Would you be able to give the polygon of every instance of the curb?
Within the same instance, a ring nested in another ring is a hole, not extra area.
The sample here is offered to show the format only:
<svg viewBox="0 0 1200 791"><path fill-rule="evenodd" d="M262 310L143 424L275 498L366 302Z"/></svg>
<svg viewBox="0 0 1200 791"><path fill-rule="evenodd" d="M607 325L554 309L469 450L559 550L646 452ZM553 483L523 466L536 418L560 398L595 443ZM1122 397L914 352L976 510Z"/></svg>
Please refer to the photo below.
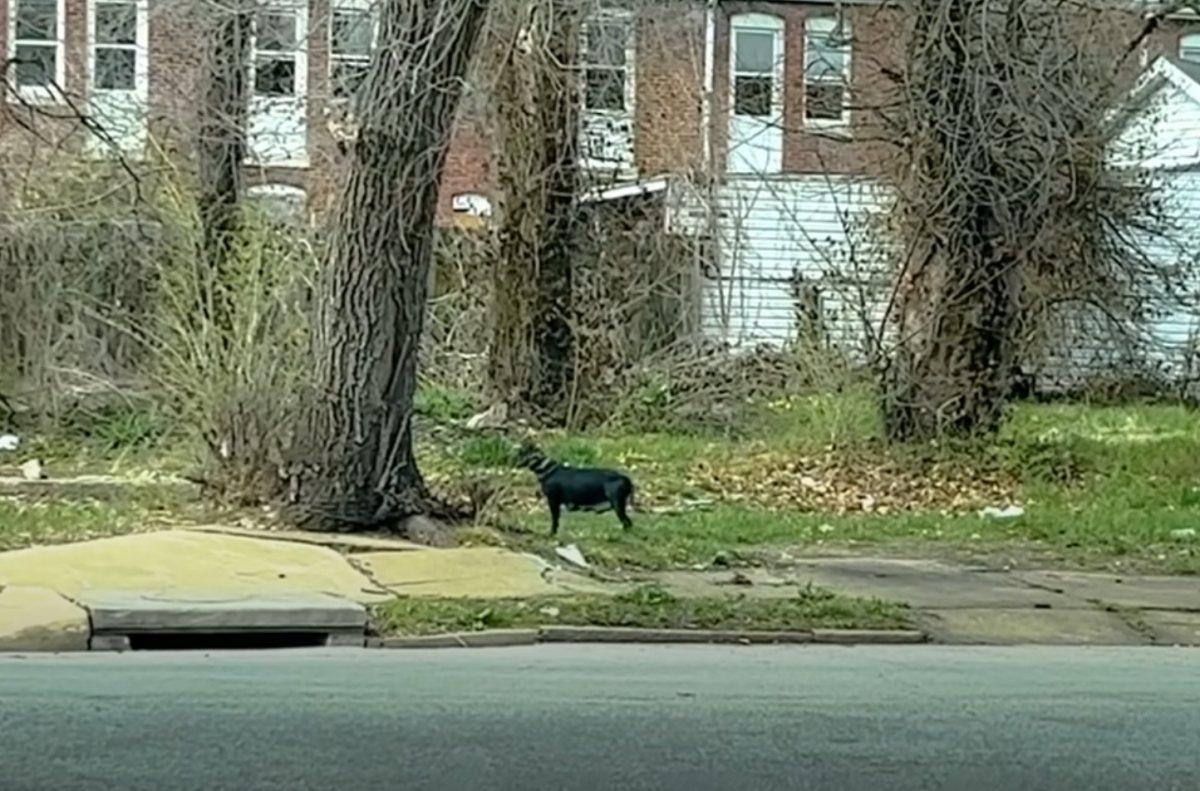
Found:
<svg viewBox="0 0 1200 791"><path fill-rule="evenodd" d="M658 629L615 627L563 626L547 626L540 629L541 642L598 643L668 643L703 644L708 643L767 644L778 643L797 644L813 642L812 632L782 632L714 630Z"/></svg>
<svg viewBox="0 0 1200 791"><path fill-rule="evenodd" d="M813 629L813 639L815 643L850 645L894 645L926 643L929 637L924 632L917 630L865 630L843 629Z"/></svg>
<svg viewBox="0 0 1200 791"><path fill-rule="evenodd" d="M923 644L929 641L926 633L914 630L880 630L818 629L810 631L777 631L701 630L574 626L544 626L536 629L491 630L393 638L375 638L368 641L367 647L397 649L505 647L552 643L701 644L778 645L784 644L893 645Z"/></svg>
<svg viewBox="0 0 1200 791"><path fill-rule="evenodd" d="M502 629L473 632L465 632L420 636L375 639L368 642L368 647L413 649L426 648L472 648L532 645L538 642L539 632L535 629Z"/></svg>

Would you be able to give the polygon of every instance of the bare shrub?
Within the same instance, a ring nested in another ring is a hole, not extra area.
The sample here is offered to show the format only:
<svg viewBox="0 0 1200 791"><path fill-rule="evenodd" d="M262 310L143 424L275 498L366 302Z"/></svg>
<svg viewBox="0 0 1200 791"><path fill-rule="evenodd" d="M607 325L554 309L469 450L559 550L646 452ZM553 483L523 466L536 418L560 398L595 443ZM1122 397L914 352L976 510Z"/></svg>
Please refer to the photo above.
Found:
<svg viewBox="0 0 1200 791"><path fill-rule="evenodd" d="M215 495L241 502L258 502L277 492L283 457L310 368L311 292L317 258L315 245L292 227L284 227L246 207L219 275L203 253L203 236L195 203L179 192L166 213L175 232L170 254L158 259L157 316L144 336L154 354L153 374L180 423L198 436L209 453L202 463L201 477ZM222 305L220 312L203 308Z"/></svg>
<svg viewBox="0 0 1200 791"><path fill-rule="evenodd" d="M27 218L0 225L0 381L8 381L7 390L35 412L53 420L90 396L144 386L137 373L147 357L144 346L123 328L142 324L151 313L156 274L150 260L161 246L159 228L153 223L133 218L127 220L99 219L63 223Z"/></svg>
<svg viewBox="0 0 1200 791"><path fill-rule="evenodd" d="M896 145L891 171L896 190L891 215L899 241L895 311L898 348L885 374L885 413L889 434L896 439L988 432L998 427L1023 355L1046 321L1068 301L1117 318L1117 326L1133 326L1142 306L1134 296L1148 284L1154 289L1169 287L1168 272L1148 255L1147 238L1162 232L1164 218L1145 178L1133 171L1108 167L1111 111L1124 92L1139 43L1153 28L1104 3L1057 4L1040 0L915 0L906 5L905 55L896 103L880 115L884 136Z"/></svg>

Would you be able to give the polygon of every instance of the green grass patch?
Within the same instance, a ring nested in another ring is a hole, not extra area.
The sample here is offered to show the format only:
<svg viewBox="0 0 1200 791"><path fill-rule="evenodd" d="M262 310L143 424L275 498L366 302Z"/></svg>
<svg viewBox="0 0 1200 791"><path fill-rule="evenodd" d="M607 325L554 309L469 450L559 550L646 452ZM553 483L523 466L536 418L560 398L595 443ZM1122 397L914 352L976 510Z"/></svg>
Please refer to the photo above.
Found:
<svg viewBox="0 0 1200 791"><path fill-rule="evenodd" d="M512 442L501 436L495 435L483 435L468 438L463 444L460 451L460 458L463 464L469 467L509 467L513 465L515 460L515 447Z"/></svg>
<svg viewBox="0 0 1200 791"><path fill-rule="evenodd" d="M819 588L807 588L794 597L777 599L754 599L735 597L680 598L657 586L643 586L624 594L609 596L546 597L498 600L403 598L379 605L374 612L374 623L383 635L416 635L503 628L528 628L546 625L585 625L623 627L786 631L819 628L853 628L876 629L902 628L911 624L907 608L883 601L842 596Z"/></svg>
<svg viewBox="0 0 1200 791"><path fill-rule="evenodd" d="M181 498L176 490L162 490L152 486L130 488L104 497L79 496L65 493L49 496L5 495L0 498L0 552L34 546L66 543L211 521L213 516L202 504L192 499Z"/></svg>

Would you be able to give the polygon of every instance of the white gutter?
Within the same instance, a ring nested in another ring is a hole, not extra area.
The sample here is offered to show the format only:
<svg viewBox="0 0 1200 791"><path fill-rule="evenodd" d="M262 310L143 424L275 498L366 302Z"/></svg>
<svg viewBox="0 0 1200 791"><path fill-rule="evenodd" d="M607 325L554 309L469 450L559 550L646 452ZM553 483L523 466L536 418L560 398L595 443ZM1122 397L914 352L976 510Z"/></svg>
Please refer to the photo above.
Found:
<svg viewBox="0 0 1200 791"><path fill-rule="evenodd" d="M710 0L706 3L705 20L704 83L701 111L701 124L704 176L711 179L713 162L712 129L713 95L714 97L716 18L717 0Z"/></svg>

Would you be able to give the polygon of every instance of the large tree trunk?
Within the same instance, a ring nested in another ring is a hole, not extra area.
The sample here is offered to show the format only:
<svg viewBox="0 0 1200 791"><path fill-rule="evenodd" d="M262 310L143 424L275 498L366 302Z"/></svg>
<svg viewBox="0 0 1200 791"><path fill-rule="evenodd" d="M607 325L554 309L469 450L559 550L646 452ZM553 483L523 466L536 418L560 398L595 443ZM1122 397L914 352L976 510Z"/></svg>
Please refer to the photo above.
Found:
<svg viewBox="0 0 1200 791"><path fill-rule="evenodd" d="M202 253L211 286L212 304L200 306L221 333L229 331L228 298L222 286L240 227L240 215L243 190L243 162L246 155L246 127L249 93L249 63L251 52L253 4L247 0L233 0L227 4L214 4L205 60L202 102L198 127L197 160L199 181L198 200Z"/></svg>
<svg viewBox="0 0 1200 791"><path fill-rule="evenodd" d="M294 471L287 514L309 528L350 530L393 527L402 518L426 511L429 498L413 457L412 409L432 250L437 194L454 116L485 9L482 0L387 0L383 7L378 52L366 77L356 138L350 147L348 173L332 224L327 261L321 284L316 351L316 394L296 444L302 468Z"/></svg>
<svg viewBox="0 0 1200 791"><path fill-rule="evenodd" d="M988 147L975 145L971 135L982 134L975 116L979 106L992 107L1002 105L1001 86L1012 77L1001 63L992 74L972 65L984 20L990 13L988 0L963 0L957 3L919 1L910 52L909 110L925 144L907 175L901 194L919 197L908 211L914 214L937 212L938 233L912 241L921 263L905 274L899 305L899 345L884 382L884 420L889 438L904 441L948 434L969 436L998 428L1016 369L1020 311L1020 258L1008 245L998 207L987 198L996 183L1002 183L1010 163L999 160ZM949 198L920 201L950 183ZM969 167L962 167L962 149L969 148ZM910 225L927 235L929 226L919 222ZM1016 10L1005 18L1011 25L1017 18Z"/></svg>
<svg viewBox="0 0 1200 791"><path fill-rule="evenodd" d="M578 183L578 76L570 66L576 62L578 27L577 5L566 0L518 0L507 7L513 13L500 27L513 36L498 78L497 102L500 149L498 171L500 194L499 252L494 273L493 333L488 372L494 397L545 422L558 423L566 419L573 362L572 315L572 268Z"/></svg>

